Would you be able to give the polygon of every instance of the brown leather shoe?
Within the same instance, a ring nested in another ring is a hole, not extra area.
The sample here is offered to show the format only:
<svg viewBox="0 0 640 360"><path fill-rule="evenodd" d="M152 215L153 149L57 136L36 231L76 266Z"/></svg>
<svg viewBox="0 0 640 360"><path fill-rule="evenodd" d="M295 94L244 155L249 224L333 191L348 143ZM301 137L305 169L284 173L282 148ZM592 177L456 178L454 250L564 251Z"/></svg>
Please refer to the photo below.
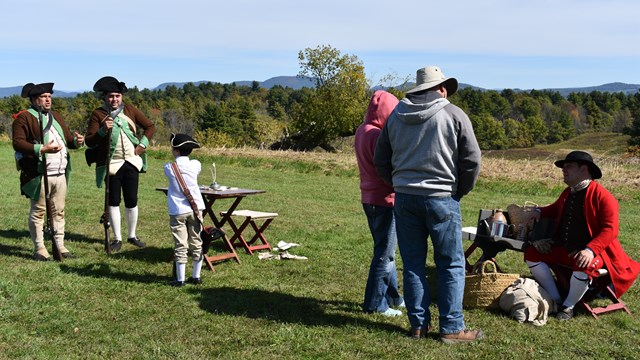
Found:
<svg viewBox="0 0 640 360"><path fill-rule="evenodd" d="M440 340L445 343L450 344L467 343L479 340L485 336L481 330L463 330L457 333L447 334L443 334L440 336Z"/></svg>
<svg viewBox="0 0 640 360"><path fill-rule="evenodd" d="M410 334L409 334L412 339L416 339L426 338L428 333L431 329L431 325L426 328L413 328L413 326L410 330Z"/></svg>

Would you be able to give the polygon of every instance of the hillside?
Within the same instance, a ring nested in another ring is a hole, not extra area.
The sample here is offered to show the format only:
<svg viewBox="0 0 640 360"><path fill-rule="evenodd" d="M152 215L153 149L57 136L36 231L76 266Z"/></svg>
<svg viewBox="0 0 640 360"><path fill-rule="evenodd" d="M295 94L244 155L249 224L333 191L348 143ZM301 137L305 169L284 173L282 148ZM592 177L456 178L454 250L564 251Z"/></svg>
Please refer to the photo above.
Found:
<svg viewBox="0 0 640 360"><path fill-rule="evenodd" d="M629 84L618 82L614 82L597 86L573 88L557 88L535 89L542 90L556 91L566 98L571 92L588 93L595 91L604 92L621 92L625 94L632 94L637 93L640 89L640 84ZM303 87L315 87L313 79L295 76L277 76L258 82L262 88L270 89L274 86L279 85L283 87L289 87L293 89L299 89ZM0 98L15 95L20 95L22 86L15 86L11 87L0 87ZM168 86L172 85L180 88L189 82L165 82L150 90L164 90ZM73 91L54 90L57 97L75 97L79 92ZM244 80L240 81L235 81L236 85L243 86L252 86L253 80ZM487 89L482 88L469 84L460 83L460 88L470 87L474 89L486 91ZM203 80L191 82L197 86L201 83L210 82L217 82L214 80ZM522 91L527 92L532 89L517 89L511 89L518 92ZM400 87L411 88L414 84L408 83ZM503 89L490 89L500 91Z"/></svg>
<svg viewBox="0 0 640 360"><path fill-rule="evenodd" d="M603 157L615 159L621 159L625 157L629 136L615 133L594 132L583 134L563 142L547 145L537 145L533 148L529 148L502 150L491 150L483 152L484 156L509 159L535 159L539 160L551 158L561 157L572 150L583 150L591 153L596 157Z"/></svg>

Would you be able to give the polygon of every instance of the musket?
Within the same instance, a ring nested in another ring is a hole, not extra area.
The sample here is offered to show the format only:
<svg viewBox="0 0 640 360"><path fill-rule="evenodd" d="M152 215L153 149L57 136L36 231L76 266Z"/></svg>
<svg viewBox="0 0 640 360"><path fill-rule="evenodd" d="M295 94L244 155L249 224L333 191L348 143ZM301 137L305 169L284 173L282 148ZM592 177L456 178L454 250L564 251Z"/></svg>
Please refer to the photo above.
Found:
<svg viewBox="0 0 640 360"><path fill-rule="evenodd" d="M105 234L104 247L107 254L111 255L110 239L110 235L109 230L110 226L109 203L109 179L110 157L110 149L111 137L112 129L108 129L106 137L107 141L107 146L105 158L105 165L106 169L104 183L105 181L105 187L104 204L103 213L100 219L100 223L103 224ZM122 108L119 108L114 111L110 112L107 109L107 114L102 121L103 122L110 117L113 119L121 112Z"/></svg>
<svg viewBox="0 0 640 360"><path fill-rule="evenodd" d="M110 159L109 155L110 151L110 145L111 129L109 129L107 133L108 144L106 154L106 160L105 164L106 168L105 179L104 178L105 185L104 204L103 213L100 219L100 223L102 223L104 228L105 236L104 244L104 248L107 254L111 255L110 240L110 235L109 230L110 226L109 205L109 167Z"/></svg>
<svg viewBox="0 0 640 360"><path fill-rule="evenodd" d="M55 239L56 231L52 217L52 204L48 184L47 164L46 153L42 152L43 164L43 176L45 196L46 220L44 228L44 232L50 235L52 242L52 252L53 258L57 261L63 261L63 257L59 249ZM46 127L43 123L41 107L38 105L38 113L41 132L41 142L44 147L45 143L45 132L51 127L52 121L51 117L49 115Z"/></svg>

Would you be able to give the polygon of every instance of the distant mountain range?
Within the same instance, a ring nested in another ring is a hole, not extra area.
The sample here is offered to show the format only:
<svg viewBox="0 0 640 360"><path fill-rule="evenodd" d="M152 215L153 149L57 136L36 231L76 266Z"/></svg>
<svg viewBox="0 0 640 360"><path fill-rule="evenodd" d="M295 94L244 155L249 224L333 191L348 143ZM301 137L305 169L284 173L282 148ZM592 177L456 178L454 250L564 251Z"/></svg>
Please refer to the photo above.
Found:
<svg viewBox="0 0 640 360"><path fill-rule="evenodd" d="M0 87L0 98L9 97L9 96L18 95L18 96L21 94L22 86L16 86L14 87ZM54 88L54 92L56 97L75 97L80 92L67 92L59 90L58 90Z"/></svg>
<svg viewBox="0 0 640 360"><path fill-rule="evenodd" d="M596 86L576 88L537 89L538 90L545 90L556 91L565 97L573 92L588 93L593 91L606 92L621 92L625 94L632 94L637 93L640 89L640 84L630 84L615 82ZM299 89L305 87L315 87L315 82L312 78L293 76L277 76L258 83L262 87L268 89L277 85L294 89ZM14 95L20 95L22 86L0 88L0 97L8 97ZM159 85L151 90L164 90L168 86L175 86L180 88L189 82L167 82ZM71 92L54 89L56 97L75 97L80 92ZM236 81L235 84L239 86L252 86L253 81ZM484 91L489 90L467 84L460 83L460 88L470 87ZM204 81L191 82L196 86L210 81L202 80ZM531 91L524 89L511 89L518 92ZM408 83L406 88L411 88L414 84Z"/></svg>

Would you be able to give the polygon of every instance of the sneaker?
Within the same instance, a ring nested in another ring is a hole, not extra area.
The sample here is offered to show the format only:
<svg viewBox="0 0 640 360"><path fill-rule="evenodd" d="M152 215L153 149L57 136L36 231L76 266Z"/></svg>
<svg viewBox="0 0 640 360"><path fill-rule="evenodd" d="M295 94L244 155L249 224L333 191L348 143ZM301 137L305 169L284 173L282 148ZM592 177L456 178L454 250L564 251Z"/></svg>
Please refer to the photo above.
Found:
<svg viewBox="0 0 640 360"><path fill-rule="evenodd" d="M569 308L564 306L562 306L556 315L556 318L561 321L566 321L572 319L574 314L573 308Z"/></svg>
<svg viewBox="0 0 640 360"><path fill-rule="evenodd" d="M404 300L403 299L401 303L396 306L399 308L406 308L406 305Z"/></svg>
<svg viewBox="0 0 640 360"><path fill-rule="evenodd" d="M146 245L144 242L140 241L141 240L137 237L127 238L127 242L134 245L135 246L140 248L144 248Z"/></svg>
<svg viewBox="0 0 640 360"><path fill-rule="evenodd" d="M198 285L202 284L202 280L201 278L197 278L189 277L186 282L193 285Z"/></svg>
<svg viewBox="0 0 640 360"><path fill-rule="evenodd" d="M110 248L112 252L116 252L120 250L122 245L122 242L119 240L115 240L111 242L110 247Z"/></svg>
<svg viewBox="0 0 640 360"><path fill-rule="evenodd" d="M468 343L482 339L485 336L481 330L463 330L457 333L447 334L443 334L440 336L440 340L445 343L450 344Z"/></svg>
<svg viewBox="0 0 640 360"><path fill-rule="evenodd" d="M391 308L389 308L385 311L380 313L384 316L391 317L399 316L403 314L402 313L400 310L396 310Z"/></svg>
<svg viewBox="0 0 640 360"><path fill-rule="evenodd" d="M175 281L171 281L167 284L170 286L177 287L181 287L185 285L185 283L184 281L180 281L174 280Z"/></svg>

